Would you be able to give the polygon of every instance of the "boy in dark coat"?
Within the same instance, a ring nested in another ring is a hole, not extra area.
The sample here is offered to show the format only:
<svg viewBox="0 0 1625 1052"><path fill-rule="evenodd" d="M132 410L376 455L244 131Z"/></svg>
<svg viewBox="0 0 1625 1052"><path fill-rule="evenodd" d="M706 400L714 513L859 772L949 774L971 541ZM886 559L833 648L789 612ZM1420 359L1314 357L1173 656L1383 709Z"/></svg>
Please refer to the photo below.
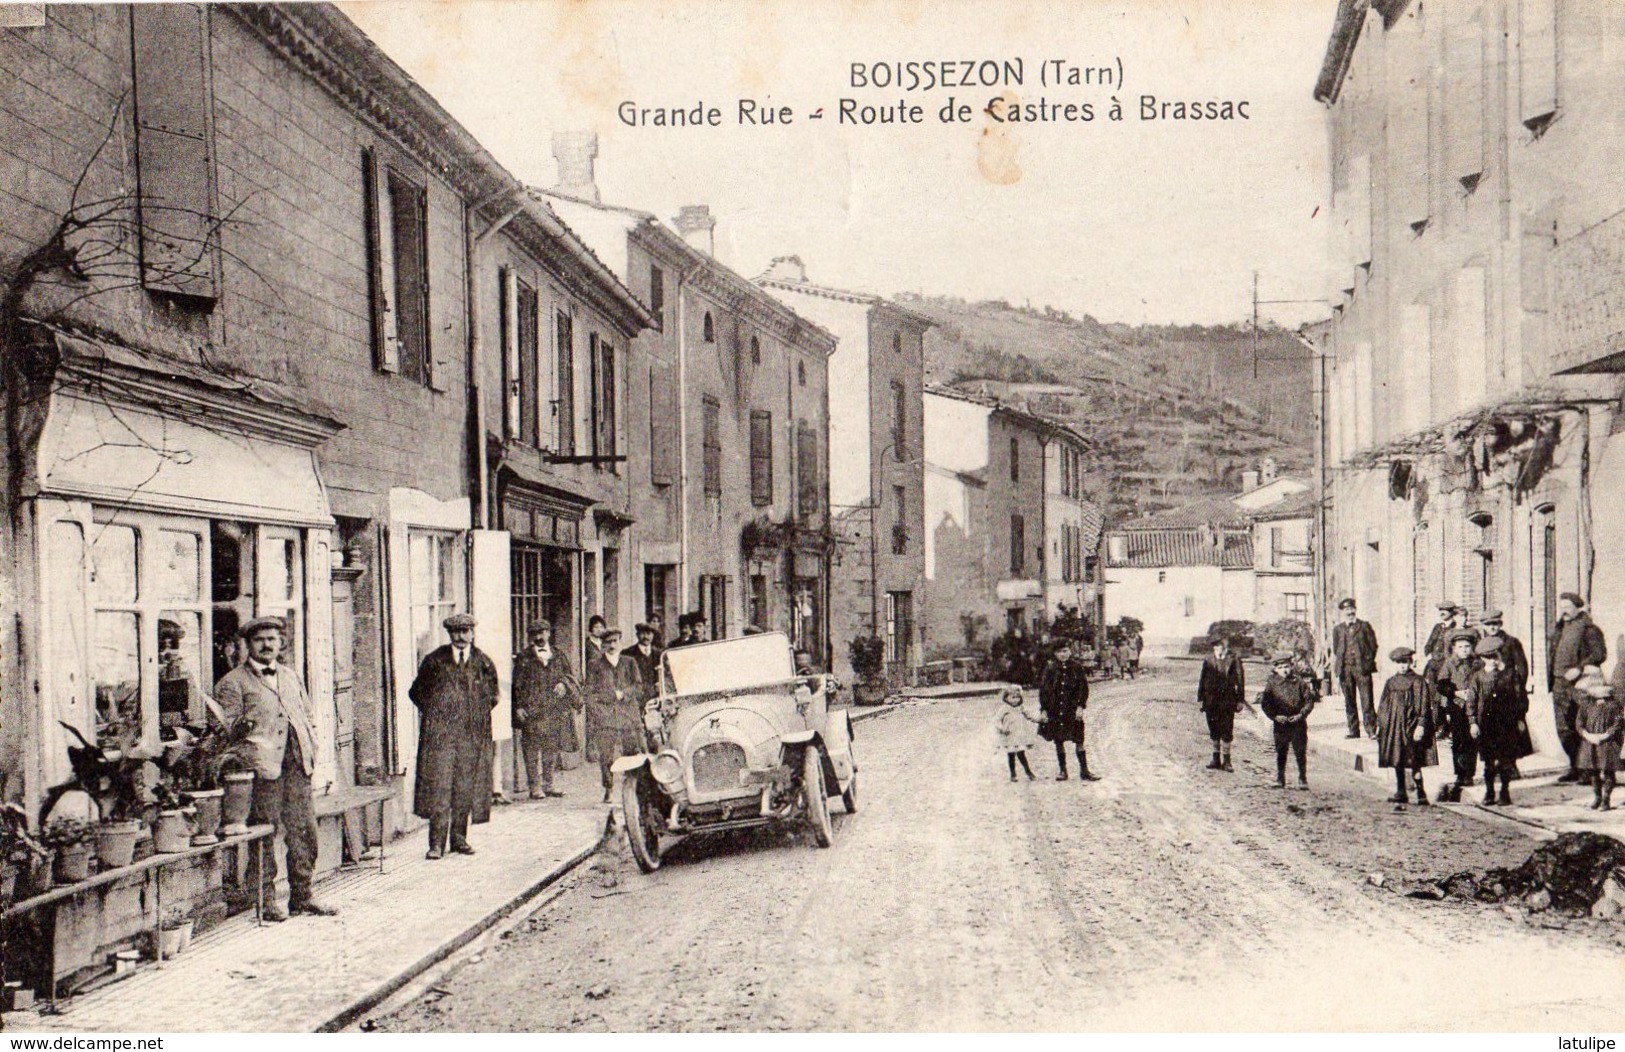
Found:
<svg viewBox="0 0 1625 1052"><path fill-rule="evenodd" d="M1465 706L1473 740L1484 765L1485 791L1482 803L1486 806L1511 805L1509 786L1514 774L1516 761L1533 752L1526 726L1527 696L1509 674L1502 637L1487 636L1476 643L1475 654L1482 662L1482 667L1469 681ZM1494 791L1497 777L1502 784L1498 797Z"/></svg>
<svg viewBox="0 0 1625 1052"><path fill-rule="evenodd" d="M1231 749L1235 714L1244 706L1245 690L1245 676L1240 658L1231 652L1229 639L1221 636L1213 641L1212 654L1204 660L1198 684L1197 700L1206 720L1213 750L1208 769L1232 771Z"/></svg>
<svg viewBox="0 0 1625 1052"><path fill-rule="evenodd" d="M1057 780L1067 780L1068 776L1065 745L1071 742L1077 755L1080 781L1099 780L1089 770L1086 753L1084 712L1088 701L1089 690L1086 670L1071 660L1071 644L1064 640L1056 647L1055 658L1046 669L1039 688L1039 700L1042 717L1039 730L1040 736L1053 742L1059 770Z"/></svg>
<svg viewBox="0 0 1625 1052"><path fill-rule="evenodd" d="M1407 770L1411 774L1418 806L1428 806L1422 769L1438 763L1434 740L1433 706L1431 693L1424 679L1413 670L1415 653L1410 647L1399 647L1391 652L1390 658L1400 669L1385 683L1378 709L1378 766L1394 769L1396 790L1390 800L1401 807L1409 803L1405 777Z"/></svg>
<svg viewBox="0 0 1625 1052"><path fill-rule="evenodd" d="M1614 690L1597 672L1589 672L1576 680L1576 687L1585 699L1580 708L1575 727L1580 738L1577 754L1579 770L1590 775L1595 792L1592 809L1607 811L1612 809L1611 798L1621 757L1622 716L1621 703Z"/></svg>
<svg viewBox="0 0 1625 1052"><path fill-rule="evenodd" d="M414 814L429 819L429 848L426 858L441 859L448 849L458 854L473 855L474 850L467 840L467 824L488 822L492 792L492 710L498 702L498 679L494 662L473 645L475 620L467 614L455 614L443 622L451 641L431 652L423 660L408 695L421 712L414 796Z"/></svg>
<svg viewBox="0 0 1625 1052"><path fill-rule="evenodd" d="M1438 800L1459 800L1461 788L1472 785L1477 769L1477 750L1466 708L1468 684L1481 665L1473 653L1478 634L1470 629L1458 629L1449 636L1450 653L1435 669L1432 685L1439 700L1439 710L1436 716L1436 725L1448 730L1455 780L1451 785L1441 787Z"/></svg>
<svg viewBox="0 0 1625 1052"><path fill-rule="evenodd" d="M1258 699L1261 711L1273 724L1277 771L1276 788L1284 788L1287 757L1289 750L1293 753L1298 771L1298 788L1306 790L1308 786L1306 775L1307 719L1318 699L1315 688L1303 677L1294 671L1294 654L1284 651L1275 653L1272 660L1272 670Z"/></svg>

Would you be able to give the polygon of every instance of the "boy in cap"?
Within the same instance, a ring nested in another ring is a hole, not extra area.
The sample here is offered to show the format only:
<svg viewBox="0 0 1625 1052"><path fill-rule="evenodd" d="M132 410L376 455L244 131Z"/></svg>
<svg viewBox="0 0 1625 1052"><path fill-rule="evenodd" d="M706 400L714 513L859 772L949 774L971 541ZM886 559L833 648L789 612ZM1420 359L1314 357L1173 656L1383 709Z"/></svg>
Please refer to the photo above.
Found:
<svg viewBox="0 0 1625 1052"><path fill-rule="evenodd" d="M1413 670L1415 651L1403 646L1392 650L1390 658L1399 668L1385 683L1378 709L1378 766L1394 769L1396 789L1390 800L1402 809L1408 802L1405 772L1410 771L1418 806L1428 806L1422 770L1438 763L1434 740L1433 706L1431 693L1426 681Z"/></svg>
<svg viewBox="0 0 1625 1052"><path fill-rule="evenodd" d="M1481 666L1473 652L1477 641L1476 633L1469 629L1457 629L1449 635L1449 654L1435 671L1432 685L1439 699L1440 710L1435 723L1449 732L1455 781L1451 785L1440 787L1439 801L1459 800L1461 788L1472 785L1477 768L1477 751L1465 706L1469 683Z"/></svg>
<svg viewBox="0 0 1625 1052"><path fill-rule="evenodd" d="M1470 678L1464 707L1474 745L1484 764L1485 790L1482 804L1488 806L1512 804L1509 788L1517 760L1531 752L1526 726L1527 698L1507 674L1503 640L1497 637L1487 637L1478 641L1474 651L1483 666ZM1502 782L1499 796L1494 792L1497 778Z"/></svg>
<svg viewBox="0 0 1625 1052"><path fill-rule="evenodd" d="M1314 687L1294 670L1295 658L1291 651L1277 651L1272 658L1272 670L1258 699L1261 711L1273 724L1277 771L1276 788L1284 788L1287 757L1289 751L1293 752L1298 772L1298 789L1308 789L1306 775L1307 719L1318 699Z"/></svg>
<svg viewBox="0 0 1625 1052"><path fill-rule="evenodd" d="M1569 760L1569 770L1557 779L1561 784L1582 781L1578 765L1579 734L1575 725L1583 695L1573 686L1586 666L1602 666L1608 654L1603 634L1586 613L1584 599L1575 592L1564 592L1559 599L1559 619L1551 628L1548 640L1548 682L1558 737Z"/></svg>
<svg viewBox="0 0 1625 1052"><path fill-rule="evenodd" d="M1580 740L1577 753L1578 768L1590 775L1595 794L1592 809L1607 811L1612 809L1611 799L1621 755L1622 717L1621 703L1608 683L1594 669L1581 676L1576 685L1585 699L1578 714L1576 728Z"/></svg>
<svg viewBox="0 0 1625 1052"><path fill-rule="evenodd" d="M1212 758L1207 769L1232 771L1231 750L1235 714L1244 706L1245 690L1245 677L1241 661L1231 650L1229 638L1220 635L1212 641L1212 654L1204 660L1198 684L1197 699L1206 721L1212 745Z"/></svg>
<svg viewBox="0 0 1625 1052"><path fill-rule="evenodd" d="M1372 684L1378 651L1378 645L1372 625L1358 617L1354 598L1345 598L1338 605L1344 619L1334 626L1332 640L1333 664L1344 698L1348 731L1346 737L1352 739L1359 738L1362 720L1367 736L1375 738L1376 734L1376 719L1372 698Z"/></svg>

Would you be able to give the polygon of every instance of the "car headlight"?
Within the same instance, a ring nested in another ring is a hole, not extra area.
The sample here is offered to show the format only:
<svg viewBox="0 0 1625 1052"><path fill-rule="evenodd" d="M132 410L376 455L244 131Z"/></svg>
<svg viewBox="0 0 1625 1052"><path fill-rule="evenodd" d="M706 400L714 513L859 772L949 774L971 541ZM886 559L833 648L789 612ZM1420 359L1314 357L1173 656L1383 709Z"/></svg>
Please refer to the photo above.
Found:
<svg viewBox="0 0 1625 1052"><path fill-rule="evenodd" d="M663 752L656 755L650 762L650 771L657 783L664 787L680 786L683 781L683 764L680 756L670 752Z"/></svg>

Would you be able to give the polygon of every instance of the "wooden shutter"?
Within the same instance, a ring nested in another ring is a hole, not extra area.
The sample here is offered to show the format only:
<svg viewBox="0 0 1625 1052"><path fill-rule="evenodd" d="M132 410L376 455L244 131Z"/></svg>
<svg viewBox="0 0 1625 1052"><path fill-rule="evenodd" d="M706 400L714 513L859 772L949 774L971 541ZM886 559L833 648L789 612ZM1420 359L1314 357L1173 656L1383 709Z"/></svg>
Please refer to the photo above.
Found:
<svg viewBox="0 0 1625 1052"><path fill-rule="evenodd" d="M1521 0L1519 7L1519 61L1520 73L1519 116L1521 123L1535 132L1543 128L1557 108L1556 0Z"/></svg>
<svg viewBox="0 0 1625 1052"><path fill-rule="evenodd" d="M396 322L401 374L419 383L427 382L436 389L443 390L445 377L430 376L427 260L426 243L426 196L424 190L389 170L386 174L392 231L395 283Z"/></svg>
<svg viewBox="0 0 1625 1052"><path fill-rule="evenodd" d="M771 504L773 496L772 434L772 416L768 411L752 411L750 415L750 446L751 492L753 504L762 505Z"/></svg>
<svg viewBox="0 0 1625 1052"><path fill-rule="evenodd" d="M804 422L799 425L797 435L797 471L799 494L799 514L803 522L810 523L818 518L820 510L821 481L819 477L819 465L817 432Z"/></svg>
<svg viewBox="0 0 1625 1052"><path fill-rule="evenodd" d="M386 271L393 273L393 265L385 267L386 242L382 224L384 213L383 174L374 151L363 149L361 158L365 239L367 254L370 328L375 368L385 372L397 372L399 368L398 346L387 323L390 298L394 292L386 288Z"/></svg>
<svg viewBox="0 0 1625 1052"><path fill-rule="evenodd" d="M518 363L518 391L519 437L524 444L534 447L539 444L539 420L538 413L539 391L538 365L539 345L539 298L536 290L521 281L517 283L516 301L517 317L516 336Z"/></svg>
<svg viewBox="0 0 1625 1052"><path fill-rule="evenodd" d="M575 418L573 336L573 318L567 311L557 311L556 316L555 348L556 358L557 410L556 451L562 455L571 456L575 454Z"/></svg>
<svg viewBox="0 0 1625 1052"><path fill-rule="evenodd" d="M1431 161L1429 153L1429 126L1434 117L1429 111L1430 65L1422 15L1413 3L1388 35L1392 58L1388 64L1388 126L1390 130L1390 190L1395 218L1415 230L1424 228L1431 217Z"/></svg>
<svg viewBox="0 0 1625 1052"><path fill-rule="evenodd" d="M151 290L211 300L219 294L219 242L212 133L212 93L207 9L201 4L136 4L131 7L132 62L134 71L138 200L143 285Z"/></svg>
<svg viewBox="0 0 1625 1052"><path fill-rule="evenodd" d="M708 396L703 399L703 490L707 496L720 496L722 490L721 469L720 416L720 402Z"/></svg>
<svg viewBox="0 0 1625 1052"><path fill-rule="evenodd" d="M1447 174L1471 191L1484 170L1483 12L1480 0L1458 0L1455 4L1444 8L1446 20L1446 105L1445 109Z"/></svg>
<svg viewBox="0 0 1625 1052"><path fill-rule="evenodd" d="M508 440L517 440L520 436L520 394L519 355L517 289L516 278L511 268L506 266L499 269L499 288L504 435Z"/></svg>
<svg viewBox="0 0 1625 1052"><path fill-rule="evenodd" d="M679 410L671 367L655 363L650 370L650 444L651 483L657 485L670 485L676 481L679 458Z"/></svg>
<svg viewBox="0 0 1625 1052"><path fill-rule="evenodd" d="M600 371L602 393L603 443L605 454L613 457L619 454L618 433L618 392L615 344L600 339L599 350L602 360ZM607 466L608 470L619 473L619 466L612 461Z"/></svg>

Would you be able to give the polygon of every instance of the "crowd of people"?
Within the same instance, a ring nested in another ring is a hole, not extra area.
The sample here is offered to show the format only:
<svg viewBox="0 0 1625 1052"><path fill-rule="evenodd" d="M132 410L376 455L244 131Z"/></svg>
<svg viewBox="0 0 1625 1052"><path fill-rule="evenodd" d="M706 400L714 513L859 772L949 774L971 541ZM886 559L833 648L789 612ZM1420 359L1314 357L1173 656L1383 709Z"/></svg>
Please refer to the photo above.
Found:
<svg viewBox="0 0 1625 1052"><path fill-rule="evenodd" d="M1015 624L993 643L989 652L990 673L996 680L1033 688L1040 682L1062 640L1068 643L1074 659L1090 670L1114 679L1132 679L1138 674L1144 643L1140 630L1122 631L1113 628L1098 650L1090 644L1091 636L1079 638L1042 625L1032 634L1022 624Z"/></svg>
<svg viewBox="0 0 1625 1052"><path fill-rule="evenodd" d="M1518 761L1534 753L1528 722L1531 666L1523 642L1505 632L1503 613L1486 609L1470 627L1466 610L1454 602L1439 603L1440 618L1424 646L1422 671L1416 672L1416 650L1404 645L1389 651L1393 672L1372 704L1379 646L1371 624L1359 618L1354 599L1343 599L1333 634L1327 678L1334 678L1343 697L1348 739L1366 736L1377 741L1379 766L1395 771L1395 805L1429 804L1422 771L1439 764L1437 741L1449 742L1454 778L1439 789L1438 800L1458 801L1483 770L1485 807L1511 805L1510 783L1519 777ZM1610 810L1621 753L1621 697L1625 692L1625 663L1617 665L1613 684L1601 675L1608 648L1579 594L1565 593L1559 600L1559 617L1547 639L1548 678L1557 735L1569 762L1559 783L1589 782L1594 790L1593 809ZM1295 759L1299 788L1306 788L1307 717L1322 694L1322 684L1301 653L1281 651L1271 655L1271 672L1257 700L1260 713L1273 724L1278 787L1285 787L1288 755ZM1217 638L1202 668L1197 693L1214 750L1208 768L1229 771L1234 716L1247 706L1244 670L1228 639Z"/></svg>

